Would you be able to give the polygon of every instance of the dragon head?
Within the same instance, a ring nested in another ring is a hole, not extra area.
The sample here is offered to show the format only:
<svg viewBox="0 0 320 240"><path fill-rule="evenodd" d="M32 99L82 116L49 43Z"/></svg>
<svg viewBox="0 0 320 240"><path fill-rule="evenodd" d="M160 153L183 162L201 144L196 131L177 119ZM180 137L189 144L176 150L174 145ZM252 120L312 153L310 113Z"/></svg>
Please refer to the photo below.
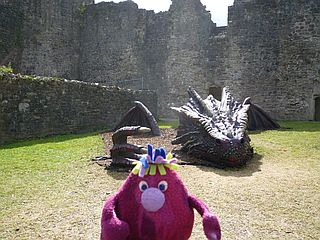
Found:
<svg viewBox="0 0 320 240"><path fill-rule="evenodd" d="M226 86L223 90L221 102L215 99L210 95L204 100L200 97L194 89L189 88L188 91L190 98L189 102L180 108L172 108L179 113L180 127L179 125L177 136L172 142L172 144L182 144L181 150L186 152L191 155L208 161L218 166L241 166L251 159L254 151L250 145L250 139L246 130L248 120L247 113L250 106L247 99L242 103L235 100L231 95L229 90Z"/></svg>

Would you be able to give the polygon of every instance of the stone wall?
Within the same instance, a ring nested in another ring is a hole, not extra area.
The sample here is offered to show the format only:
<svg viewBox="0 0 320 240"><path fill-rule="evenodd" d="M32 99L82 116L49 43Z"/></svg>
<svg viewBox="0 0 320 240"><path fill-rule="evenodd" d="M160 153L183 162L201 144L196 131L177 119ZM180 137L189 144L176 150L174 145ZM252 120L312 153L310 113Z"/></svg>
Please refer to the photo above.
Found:
<svg viewBox="0 0 320 240"><path fill-rule="evenodd" d="M240 99L250 96L254 102L260 105L276 119L312 120L314 113L314 96L318 94L320 70L320 1L315 0L301 1L291 1L275 0L269 1L254 0L250 1L235 1L234 6L229 8L229 21L226 40L227 48L225 59L227 70L224 76L224 84L229 85Z"/></svg>
<svg viewBox="0 0 320 240"><path fill-rule="evenodd" d="M24 0L22 1L14 0L8 2L5 6L18 6L23 16L23 20L21 26L21 30L23 38L23 47L21 54L20 62L17 70L25 74L34 74L44 76L57 76L72 79L79 79L79 73L78 69L79 65L79 56L81 17L85 9L85 4L93 4L94 0L74 0L70 1L52 0Z"/></svg>
<svg viewBox="0 0 320 240"><path fill-rule="evenodd" d="M142 67L142 56L145 31L145 24L147 16L147 11L139 10L136 4L132 2L108 3L102 2L101 4L88 6L84 14L81 41L80 80L98 82L116 85L119 80L128 80L141 77Z"/></svg>
<svg viewBox="0 0 320 240"><path fill-rule="evenodd" d="M84 81L97 82L103 83L108 85L125 86L128 88L138 88L151 89L157 92L159 96L159 111L161 115L166 98L163 98L162 93L167 92L167 87L165 63L167 58L168 52L167 48L168 30L167 13L162 13L156 14L152 11L148 11L138 8L134 2L128 1L117 4L112 2L108 3L103 2L96 5L88 6L83 17L83 27L81 37L81 42L80 79Z"/></svg>
<svg viewBox="0 0 320 240"><path fill-rule="evenodd" d="M96 130L104 130L112 128L120 120L124 113L133 106L135 100L139 100L144 103L155 116L157 116L157 99L154 92L146 90L142 91L127 90L114 87L106 87L91 83L55 78L25 76L0 73L0 144L20 139L39 137L56 134L73 133Z"/></svg>
<svg viewBox="0 0 320 240"><path fill-rule="evenodd" d="M8 19L8 25L0 22L0 33L4 36L5 44L0 45L0 59L2 63L13 62L14 68L23 73L71 78L89 82L99 82L108 85L118 85L133 89L142 88L154 90L158 96L158 108L160 117L170 117L175 116L169 107L182 105L188 98L186 90L190 86L194 87L205 98L213 86L222 87L228 85L240 101L250 96L253 102L259 105L276 119L314 120L315 98L320 95L320 37L320 1L316 0L235 0L233 6L229 7L228 27L218 27L211 21L211 17L199 0L173 0L169 11L157 13L138 8L133 1L92 4L93 0L74 0L70 1L52 0L39 1L35 0L0 0L0 19ZM23 22L22 27L15 23L16 19Z"/></svg>
<svg viewBox="0 0 320 240"><path fill-rule="evenodd" d="M16 69L20 67L20 63L23 41L22 25L23 23L23 14L18 4L16 5L4 4L3 0L1 0L0 3L0 65L4 65L12 62L12 66Z"/></svg>
<svg viewBox="0 0 320 240"><path fill-rule="evenodd" d="M210 79L209 40L214 33L215 25L211 20L211 16L199 0L174 0L169 11L156 14L152 11L141 9L132 1L116 3L101 3L87 7L83 19L83 25L81 41L80 79L85 81L100 82L116 85L127 80L127 86L131 88L130 81L143 79L143 87L156 91L159 96L159 112L161 116L174 116L169 107L183 104L186 100L186 89L192 84L200 93L207 94L207 79Z"/></svg>
<svg viewBox="0 0 320 240"><path fill-rule="evenodd" d="M168 50L168 58L165 63L166 69L166 77L168 82L166 110L173 106L178 106L186 103L187 99L187 87L192 86L197 90L200 95L204 96L208 94L208 83L211 79L211 66L212 62L210 62L210 37L215 34L216 25L211 20L211 16L199 0L187 0L183 1L179 0L173 0L169 11L170 27L170 33L167 46Z"/></svg>

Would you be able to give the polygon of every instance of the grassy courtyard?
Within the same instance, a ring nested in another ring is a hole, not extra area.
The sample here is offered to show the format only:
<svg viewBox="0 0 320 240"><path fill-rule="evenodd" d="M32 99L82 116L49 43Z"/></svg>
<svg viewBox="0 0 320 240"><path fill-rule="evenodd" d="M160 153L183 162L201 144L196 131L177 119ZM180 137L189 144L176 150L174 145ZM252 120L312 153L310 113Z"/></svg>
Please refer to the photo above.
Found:
<svg viewBox="0 0 320 240"><path fill-rule="evenodd" d="M224 239L320 239L320 122L280 122L285 129L275 131L251 132L250 136L256 153L254 159L241 169L227 170L196 166L180 166L179 173L189 190L207 203L212 211L219 215ZM0 239L99 239L101 207L106 198L117 190L126 177L127 173L111 172L89 161L92 157L103 155L103 143L99 133L59 136L0 146ZM200 217L196 213L196 219L191 240L204 239Z"/></svg>

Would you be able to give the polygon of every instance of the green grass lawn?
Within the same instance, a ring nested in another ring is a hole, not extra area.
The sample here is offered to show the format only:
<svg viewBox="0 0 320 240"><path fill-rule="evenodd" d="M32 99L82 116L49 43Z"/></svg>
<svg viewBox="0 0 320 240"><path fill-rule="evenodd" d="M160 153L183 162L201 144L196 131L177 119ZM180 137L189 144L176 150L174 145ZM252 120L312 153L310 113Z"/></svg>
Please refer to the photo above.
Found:
<svg viewBox="0 0 320 240"><path fill-rule="evenodd" d="M320 239L320 122L280 122L285 129L275 131L251 132L252 144L256 152L254 159L241 169L227 170L195 166L179 166L179 174L191 192L205 201L220 218L223 235L223 239ZM51 137L0 146L0 239L98 239L101 208L106 198L117 190L128 174L111 172L89 161L93 157L104 154L103 144L99 133ZM191 239L204 239L200 217L197 215Z"/></svg>
<svg viewBox="0 0 320 240"><path fill-rule="evenodd" d="M168 121L170 120L164 120L160 119L159 121L158 119L158 125L162 128L177 128L179 126L179 122L178 119L172 120Z"/></svg>

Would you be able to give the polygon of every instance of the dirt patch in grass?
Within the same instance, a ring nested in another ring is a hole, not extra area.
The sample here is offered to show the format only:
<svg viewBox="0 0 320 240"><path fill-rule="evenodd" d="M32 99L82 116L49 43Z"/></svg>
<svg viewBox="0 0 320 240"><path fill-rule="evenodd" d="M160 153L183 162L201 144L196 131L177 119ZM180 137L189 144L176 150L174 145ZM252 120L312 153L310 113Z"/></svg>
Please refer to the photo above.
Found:
<svg viewBox="0 0 320 240"><path fill-rule="evenodd" d="M161 136L150 136L146 135L142 136L128 136L128 143L138 145L145 146L149 143L153 145L155 146L153 147L164 147L168 153L176 148L175 146L171 144L171 141L175 138L176 134L176 130L171 128L166 128L164 129L160 129L161 133ZM104 141L106 154L109 154L109 150L113 147L112 139L111 139L113 132L103 133L103 139Z"/></svg>
<svg viewBox="0 0 320 240"><path fill-rule="evenodd" d="M287 150L291 145L284 147L275 140L271 143L267 140L259 141L261 136L255 135L253 143L256 147L254 158L243 167L232 169L218 169L206 166L211 164L197 160L184 154L177 155L181 162L190 164L190 166L182 165L179 170L180 175L192 193L204 200L216 214L220 217L224 239L316 239L320 236L319 219L316 214L320 209L316 202L320 199L319 188L320 179L319 164L316 168L310 169L308 164L312 165L313 159L305 159L304 166L293 156L287 155ZM166 150L175 152L179 147L171 145L171 140L176 136L176 129L161 129L161 136L149 138L129 137L127 142L143 146L150 143L157 147L163 146ZM202 229L201 219L196 213L196 221L191 239L205 239ZM112 148L111 133L104 134L105 149ZM273 152L268 156L264 151L260 151L261 147L266 148L268 152ZM279 135L280 139L287 136ZM267 133L261 133L263 137ZM281 132L273 131L281 134Z"/></svg>
<svg viewBox="0 0 320 240"><path fill-rule="evenodd" d="M223 239L320 239L320 204L320 170L319 127L312 132L278 131L269 131L250 135L256 154L253 160L240 169L218 169L206 166L180 165L178 172L190 192L205 201L213 212L220 217ZM100 135L92 136L53 142L48 145L41 143L14 148L0 149L0 168L2 176L0 183L0 239L99 239L101 209L106 198L117 191L129 173L108 170L92 162L90 158L104 154L103 143ZM175 130L162 130L162 136L147 139L133 138L128 142L143 145L150 143L157 147L162 146L169 151L174 148L170 143L175 135ZM191 240L205 239L202 228L201 218L197 213ZM109 134L106 141L112 141Z"/></svg>
<svg viewBox="0 0 320 240"><path fill-rule="evenodd" d="M169 152L173 153L175 157L179 159L179 165L184 165L210 166L211 167L215 166L213 163L192 157L180 151L180 145L172 145L171 142L176 136L177 132L176 129L170 128L164 128L160 130L162 135L158 136L143 135L137 136L128 136L128 143L136 145L145 147L149 144L151 144L155 147L163 147L167 153ZM110 156L110 150L113 146L112 139L112 132L101 134L104 142L104 147L106 155ZM98 161L99 165L105 165L109 169L122 171L122 170L126 169L125 166L112 166L109 168L111 162L110 158L106 160ZM129 169L131 168L129 165Z"/></svg>

